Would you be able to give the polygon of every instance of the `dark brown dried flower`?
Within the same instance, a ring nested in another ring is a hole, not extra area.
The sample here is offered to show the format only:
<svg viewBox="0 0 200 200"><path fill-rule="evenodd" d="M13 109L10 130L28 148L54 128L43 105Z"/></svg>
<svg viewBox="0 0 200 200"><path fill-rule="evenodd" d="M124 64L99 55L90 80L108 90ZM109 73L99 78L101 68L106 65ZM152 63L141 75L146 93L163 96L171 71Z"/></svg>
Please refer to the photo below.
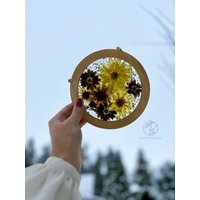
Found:
<svg viewBox="0 0 200 200"><path fill-rule="evenodd" d="M135 80L131 81L131 82L127 84L126 89L127 87L127 92L130 94L132 94L136 97L141 95L140 94L142 91L142 87L138 82L137 84Z"/></svg>
<svg viewBox="0 0 200 200"><path fill-rule="evenodd" d="M108 105L107 103L103 103L101 104L97 107L97 111L95 112L97 112L97 116L103 120L107 121L116 117L114 116L118 113L114 110L109 110Z"/></svg>
<svg viewBox="0 0 200 200"><path fill-rule="evenodd" d="M92 71L88 69L87 71L82 74L80 80L81 86L85 87L89 90L90 89L92 89L96 87L96 85L98 85L100 80L97 75L96 72Z"/></svg>
<svg viewBox="0 0 200 200"><path fill-rule="evenodd" d="M94 91L93 96L97 102L106 102L108 98L108 94L107 93L108 89L105 87L97 87Z"/></svg>
<svg viewBox="0 0 200 200"><path fill-rule="evenodd" d="M96 108L97 104L93 101L92 100L89 104L90 107L92 108Z"/></svg>
<svg viewBox="0 0 200 200"><path fill-rule="evenodd" d="M86 91L82 93L82 98L86 100L88 100L90 96L90 92Z"/></svg>
<svg viewBox="0 0 200 200"><path fill-rule="evenodd" d="M93 101L91 101L87 107L87 108L96 112L97 108L97 104Z"/></svg>

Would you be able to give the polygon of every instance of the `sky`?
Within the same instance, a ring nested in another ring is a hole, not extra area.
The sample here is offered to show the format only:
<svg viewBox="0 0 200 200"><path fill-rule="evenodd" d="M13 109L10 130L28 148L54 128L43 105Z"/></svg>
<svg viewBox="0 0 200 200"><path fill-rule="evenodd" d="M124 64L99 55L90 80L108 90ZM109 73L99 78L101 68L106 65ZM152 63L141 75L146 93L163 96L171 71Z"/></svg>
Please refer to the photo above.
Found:
<svg viewBox="0 0 200 200"><path fill-rule="evenodd" d="M174 32L174 2L166 0L161 1L159 0L108 0L94 1L90 0L78 1L58 0L60 1L46 0L26 0L26 115L26 140L32 138L35 140L38 151L43 146L50 143L48 126L48 122L62 107L71 102L68 79L70 79L77 65L84 57L97 50L115 48L119 46L124 51L134 56L142 63L149 77L151 90L149 102L144 112L136 121L125 127L112 130L101 129L88 124L83 127L83 144L88 144L88 152L94 159L97 151L107 152L109 147L120 151L127 168L131 171L135 165L136 155L139 149L143 149L152 167L157 167L167 160L173 161L174 159L174 91L174 49L165 36L166 32L158 22L144 11L144 7L159 17L158 20L163 19L167 26ZM146 135L143 130L143 125L150 120L154 121L158 125L159 129L156 135L152 137Z"/></svg>

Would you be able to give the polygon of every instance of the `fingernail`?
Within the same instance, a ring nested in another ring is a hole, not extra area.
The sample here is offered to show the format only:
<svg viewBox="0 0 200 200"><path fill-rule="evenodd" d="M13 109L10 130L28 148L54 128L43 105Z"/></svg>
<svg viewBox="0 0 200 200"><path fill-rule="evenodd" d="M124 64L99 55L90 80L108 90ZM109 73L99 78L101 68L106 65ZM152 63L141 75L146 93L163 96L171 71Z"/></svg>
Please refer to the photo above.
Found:
<svg viewBox="0 0 200 200"><path fill-rule="evenodd" d="M83 102L82 99L78 99L76 103L76 106L81 108L83 106Z"/></svg>

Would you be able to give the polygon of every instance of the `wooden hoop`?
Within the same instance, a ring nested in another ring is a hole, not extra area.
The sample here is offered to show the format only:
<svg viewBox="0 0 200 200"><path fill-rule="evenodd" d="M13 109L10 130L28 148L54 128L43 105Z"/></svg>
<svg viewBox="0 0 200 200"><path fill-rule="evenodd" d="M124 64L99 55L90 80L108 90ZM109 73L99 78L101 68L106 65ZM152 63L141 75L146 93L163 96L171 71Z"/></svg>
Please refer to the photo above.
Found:
<svg viewBox="0 0 200 200"><path fill-rule="evenodd" d="M86 111L85 112L83 116L84 119L89 123L97 127L109 129L113 129L123 127L131 123L137 119L142 113L146 107L147 104L149 99L150 91L150 85L148 77L146 71L138 60L129 54L123 51L119 48L115 49L106 49L94 52L83 59L78 65L75 70L71 79L70 80L70 90L72 102L75 104L76 100L79 98L78 91L78 86L80 78L83 72L89 65L95 61L103 58L112 57L121 59L133 66L140 78L142 87L141 97L139 103L132 113L126 117L122 119L114 121L106 121L95 118Z"/></svg>

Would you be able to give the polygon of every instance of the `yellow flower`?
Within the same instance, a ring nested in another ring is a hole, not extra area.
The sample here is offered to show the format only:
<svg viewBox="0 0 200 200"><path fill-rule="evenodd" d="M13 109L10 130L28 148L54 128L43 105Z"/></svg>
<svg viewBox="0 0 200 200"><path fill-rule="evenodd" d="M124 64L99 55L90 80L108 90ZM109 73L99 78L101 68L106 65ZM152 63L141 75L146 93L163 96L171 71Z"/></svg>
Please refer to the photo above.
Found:
<svg viewBox="0 0 200 200"><path fill-rule="evenodd" d="M78 93L79 91L79 96L82 100L83 99L85 105L87 105L91 99L92 98L92 94L90 90L88 90L85 88L79 87L78 91L79 89Z"/></svg>
<svg viewBox="0 0 200 200"><path fill-rule="evenodd" d="M127 116L132 112L134 107L134 103L135 99L133 95L123 92L119 92L114 94L111 96L111 104L110 109L115 110L117 113L116 117L118 118L116 119L121 119Z"/></svg>
<svg viewBox="0 0 200 200"><path fill-rule="evenodd" d="M110 90L126 90L125 85L126 83L130 81L133 73L132 71L132 67L131 66L120 59L116 58L109 58L108 63L102 65L99 69L100 73L99 75L101 82L103 85L107 85Z"/></svg>

